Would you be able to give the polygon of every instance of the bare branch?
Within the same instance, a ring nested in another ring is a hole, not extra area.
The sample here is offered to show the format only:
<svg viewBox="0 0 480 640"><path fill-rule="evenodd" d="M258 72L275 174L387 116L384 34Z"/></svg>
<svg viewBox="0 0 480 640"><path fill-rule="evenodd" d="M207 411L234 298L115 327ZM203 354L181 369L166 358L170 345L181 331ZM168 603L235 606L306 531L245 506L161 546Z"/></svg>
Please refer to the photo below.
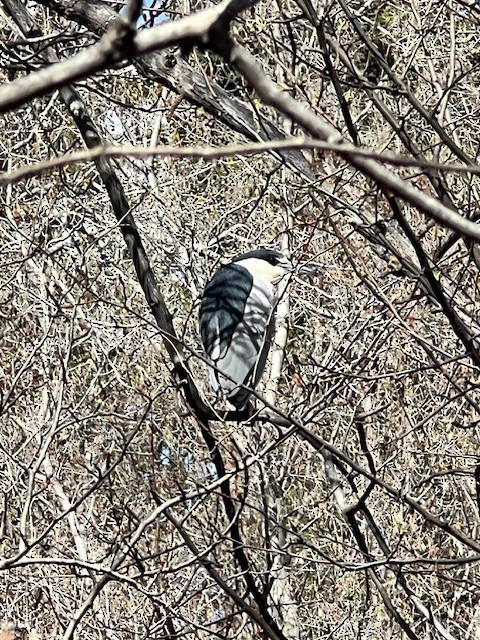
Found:
<svg viewBox="0 0 480 640"><path fill-rule="evenodd" d="M9 172L0 173L0 185L11 184L32 176L71 165L94 161L100 158L116 158L129 157L134 158L167 157L216 159L234 156L250 156L273 151L315 149L329 151L347 157L367 158L395 166L437 170L452 173L469 173L473 175L480 175L480 166L470 166L429 162L387 153L382 153L352 145L324 142L303 136L299 136L285 140L272 140L263 142L213 147L182 147L160 146L155 147L127 146L100 146L73 152L28 166L22 167Z"/></svg>
<svg viewBox="0 0 480 640"><path fill-rule="evenodd" d="M114 21L99 42L65 62L60 62L39 71L0 87L0 114L17 107L30 99L44 95L53 90L74 82L114 65L123 60L132 60L154 51L176 45L188 48L209 41L211 30L223 30L225 34L230 21L236 13L255 3L256 0L241 2L237 0L224 0L220 4L180 20L167 22L140 33L133 34L128 22L120 18Z"/></svg>
<svg viewBox="0 0 480 640"><path fill-rule="evenodd" d="M343 137L330 125L283 91L272 81L265 74L252 55L245 49L239 45L231 42L228 51L220 51L238 70L258 93L265 103L276 108L299 124L312 135L332 144L347 144ZM381 188L402 198L443 225L456 231L473 240L480 241L480 226L462 217L428 194L424 193L401 179L373 160L357 158L347 150L343 156L354 166L376 182Z"/></svg>

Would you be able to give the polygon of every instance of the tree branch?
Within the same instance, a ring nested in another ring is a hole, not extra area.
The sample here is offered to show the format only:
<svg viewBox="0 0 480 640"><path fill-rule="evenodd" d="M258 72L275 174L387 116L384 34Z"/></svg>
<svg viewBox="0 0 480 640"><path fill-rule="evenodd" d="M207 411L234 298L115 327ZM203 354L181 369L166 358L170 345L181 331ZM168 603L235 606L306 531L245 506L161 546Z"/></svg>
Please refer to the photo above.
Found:
<svg viewBox="0 0 480 640"><path fill-rule="evenodd" d="M97 72L113 66L123 60L132 60L154 51L159 50L175 45L188 49L196 44L200 45L210 39L210 32L216 37L222 32L224 36L234 15L259 0L224 0L220 4L175 21L169 21L138 33L133 31L129 21L118 15L99 42L67 60L55 64L24 77L19 78L0 87L0 113L4 113L21 105L32 98L41 96L61 87L92 75Z"/></svg>
<svg viewBox="0 0 480 640"><path fill-rule="evenodd" d="M333 127L302 104L283 91L271 80L267 77L253 56L244 48L230 39L224 47L215 46L219 53L235 66L239 72L257 92L264 102L291 118L313 136L327 142L345 146L345 151L342 155L353 166L372 179L387 193L391 192L402 198L439 223L460 233L464 236L480 242L480 226L466 219L446 207L433 197L409 184L373 160L357 158L351 151L347 142Z"/></svg>

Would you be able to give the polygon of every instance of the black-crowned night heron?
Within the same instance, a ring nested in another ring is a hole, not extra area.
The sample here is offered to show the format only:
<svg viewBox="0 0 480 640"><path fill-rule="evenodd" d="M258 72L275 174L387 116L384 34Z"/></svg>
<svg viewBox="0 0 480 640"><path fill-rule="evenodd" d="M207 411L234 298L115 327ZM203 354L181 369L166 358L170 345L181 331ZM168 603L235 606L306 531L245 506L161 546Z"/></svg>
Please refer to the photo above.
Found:
<svg viewBox="0 0 480 640"><path fill-rule="evenodd" d="M267 356L275 325L276 285L285 275L293 270L292 263L279 252L268 249L258 249L238 256L230 263L220 268L206 286L200 307L200 330L205 351L211 362L210 375L211 383L218 396L226 398L239 410L245 406L252 389L256 386L265 368ZM316 274L310 268L302 267L297 272L309 275Z"/></svg>

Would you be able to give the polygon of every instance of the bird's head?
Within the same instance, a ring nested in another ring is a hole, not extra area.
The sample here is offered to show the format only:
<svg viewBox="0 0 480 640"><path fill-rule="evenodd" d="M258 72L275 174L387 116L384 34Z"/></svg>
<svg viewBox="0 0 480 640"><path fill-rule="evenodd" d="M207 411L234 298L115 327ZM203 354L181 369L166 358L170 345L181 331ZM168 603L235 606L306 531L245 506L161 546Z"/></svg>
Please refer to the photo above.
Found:
<svg viewBox="0 0 480 640"><path fill-rule="evenodd" d="M262 276L274 284L278 283L285 275L295 270L290 260L281 253L277 251L269 249L258 249L238 256L233 262L237 263L243 266L252 273L256 273ZM307 267L300 267L297 271L298 273L311 276L316 275L315 271Z"/></svg>

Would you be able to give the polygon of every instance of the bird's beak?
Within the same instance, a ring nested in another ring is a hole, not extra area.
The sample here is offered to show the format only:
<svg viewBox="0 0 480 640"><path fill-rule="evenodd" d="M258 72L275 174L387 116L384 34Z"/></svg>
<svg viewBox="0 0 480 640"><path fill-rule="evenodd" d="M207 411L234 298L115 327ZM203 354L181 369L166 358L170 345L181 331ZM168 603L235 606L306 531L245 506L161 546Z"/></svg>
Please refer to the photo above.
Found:
<svg viewBox="0 0 480 640"><path fill-rule="evenodd" d="M303 275L309 277L316 277L320 275L320 271L317 269L305 265L296 269L296 273L299 275Z"/></svg>

